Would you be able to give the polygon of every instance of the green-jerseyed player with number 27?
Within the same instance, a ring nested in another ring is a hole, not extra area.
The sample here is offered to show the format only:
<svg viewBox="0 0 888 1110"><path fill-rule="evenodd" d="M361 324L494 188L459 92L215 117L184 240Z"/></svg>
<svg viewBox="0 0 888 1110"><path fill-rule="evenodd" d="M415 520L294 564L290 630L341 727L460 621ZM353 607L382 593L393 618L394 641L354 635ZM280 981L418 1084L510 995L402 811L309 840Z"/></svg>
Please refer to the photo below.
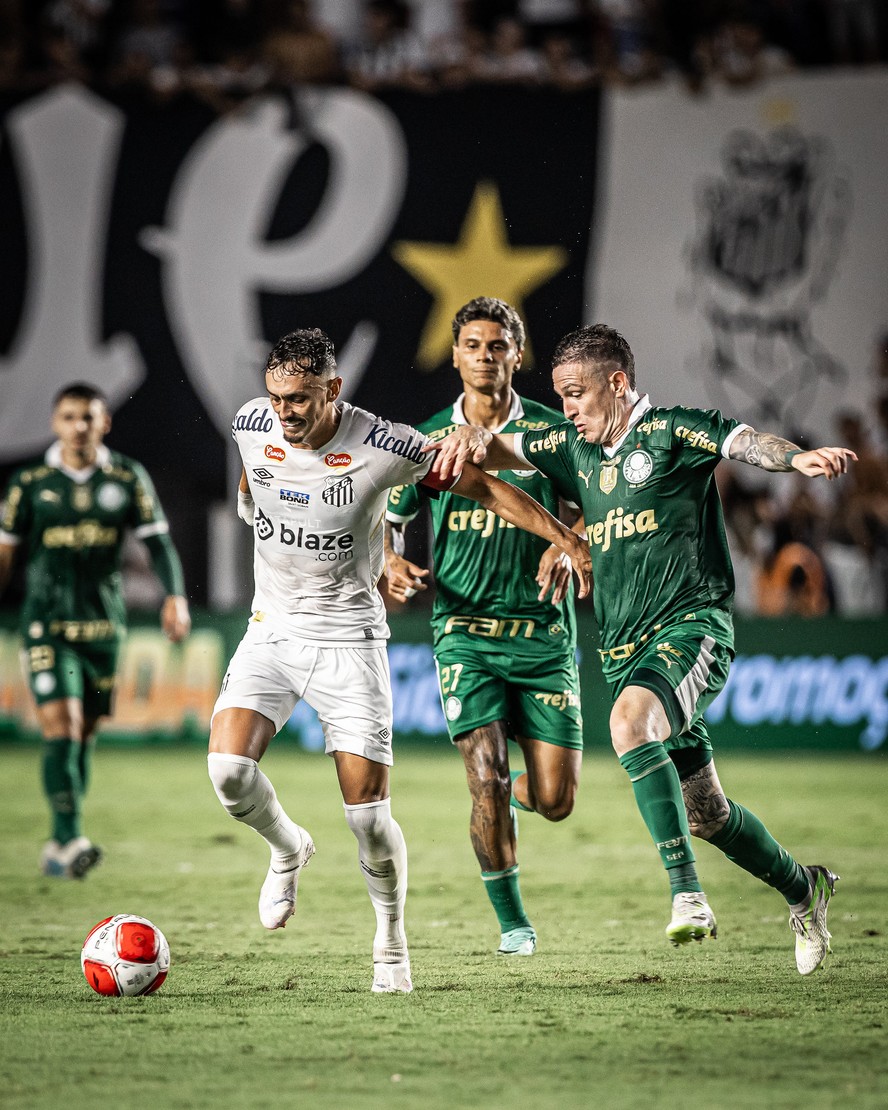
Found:
<svg viewBox="0 0 888 1110"><path fill-rule="evenodd" d="M481 428L460 428L443 442L436 465L442 480L468 460L492 468L533 466L571 490L582 509L593 558L594 606L600 629L602 667L613 698L610 727L613 746L632 783L636 801L669 877L673 903L666 935L676 945L716 936L716 919L698 879L690 838L692 833L719 848L731 861L779 891L789 905L798 972L805 975L820 967L828 951L827 907L838 877L822 865L799 865L750 810L724 796L702 714L725 684L733 652L732 602L735 583L713 471L721 458L740 460L768 471L837 478L857 456L845 447L827 447L806 451L776 435L759 432L714 410L656 406L637 392L634 356L621 334L600 323L568 334L555 349L552 379L567 422L519 435L493 435Z"/></svg>
<svg viewBox="0 0 888 1110"><path fill-rule="evenodd" d="M463 759L472 802L470 834L483 882L500 924L499 956L532 956L538 940L520 892L512 805L559 822L573 811L582 759L582 739L573 600L570 590L570 566L553 547L452 491L441 491L430 504L433 525L436 594L432 619L436 662L448 731ZM458 426L473 422L495 431L521 432L549 426L559 415L550 408L518 396L512 386L513 374L521 365L525 341L524 323L513 307L496 298L478 297L460 308L453 321L453 361L465 390L455 403L417 426L435 442ZM387 513L386 569L389 594L400 601L424 587L427 571L404 559L395 546L405 525L420 512L422 495L416 486L400 486L390 492ZM498 477L528 493L554 515L559 511L559 484L525 465L501 471ZM509 741L521 747L527 770L513 773L510 799Z"/></svg>

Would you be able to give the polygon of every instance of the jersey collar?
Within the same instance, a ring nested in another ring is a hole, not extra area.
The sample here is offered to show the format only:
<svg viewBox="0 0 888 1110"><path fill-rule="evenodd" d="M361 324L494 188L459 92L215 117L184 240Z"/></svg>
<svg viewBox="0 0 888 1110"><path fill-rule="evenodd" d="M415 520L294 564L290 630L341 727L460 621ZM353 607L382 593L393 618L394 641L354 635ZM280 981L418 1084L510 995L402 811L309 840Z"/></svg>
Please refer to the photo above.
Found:
<svg viewBox="0 0 888 1110"><path fill-rule="evenodd" d="M653 407L647 394L643 394L638 400L631 411L626 432L614 445L602 449L605 456L611 458L618 452L634 427L640 420L644 413Z"/></svg>
<svg viewBox="0 0 888 1110"><path fill-rule="evenodd" d="M61 471L77 483L85 483L97 470L106 468L111 463L111 454L109 448L102 443L97 447L95 464L81 469L70 468L62 463L62 449L61 444L58 440L48 448L45 455L45 461L48 466Z"/></svg>
<svg viewBox="0 0 888 1110"><path fill-rule="evenodd" d="M511 422L524 416L523 403L517 393L512 388L511 393L511 405L507 417L503 423L497 427L489 430L494 434L500 433ZM453 406L452 415L453 422L460 425L468 425L464 412L465 393L461 393Z"/></svg>

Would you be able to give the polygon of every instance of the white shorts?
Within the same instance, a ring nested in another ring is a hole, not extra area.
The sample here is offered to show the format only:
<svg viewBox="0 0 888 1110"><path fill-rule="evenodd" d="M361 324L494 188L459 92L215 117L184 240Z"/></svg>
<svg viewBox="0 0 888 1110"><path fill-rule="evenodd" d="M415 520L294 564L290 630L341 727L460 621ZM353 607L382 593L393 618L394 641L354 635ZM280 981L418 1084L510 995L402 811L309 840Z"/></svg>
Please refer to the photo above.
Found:
<svg viewBox="0 0 888 1110"><path fill-rule="evenodd" d="M272 720L276 733L283 727L299 700L304 700L317 712L325 734L325 753L348 752L385 765L392 765L392 697L387 652L381 648L328 647L297 642L258 623L251 623L229 664L212 716L226 708L248 708Z"/></svg>

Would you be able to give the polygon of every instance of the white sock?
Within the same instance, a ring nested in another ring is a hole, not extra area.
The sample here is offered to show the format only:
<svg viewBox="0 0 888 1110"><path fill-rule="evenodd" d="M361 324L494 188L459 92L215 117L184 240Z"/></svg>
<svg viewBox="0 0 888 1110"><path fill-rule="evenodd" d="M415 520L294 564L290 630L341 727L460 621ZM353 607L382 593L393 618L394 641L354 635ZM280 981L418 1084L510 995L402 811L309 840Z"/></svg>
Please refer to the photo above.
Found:
<svg viewBox="0 0 888 1110"><path fill-rule="evenodd" d="M259 768L256 761L247 757L217 753L208 753L208 773L221 804L231 816L254 829L268 843L271 850L272 866L276 872L289 870L297 865L299 854L308 835L305 830L291 820L281 807L271 782Z"/></svg>
<svg viewBox="0 0 888 1110"><path fill-rule="evenodd" d="M382 801L353 805L344 805L346 819L358 842L360 863L377 919L377 926L373 951L374 962L403 962L407 957L407 946L404 928L404 910L407 887L407 857L405 841L400 827L392 817L390 798Z"/></svg>

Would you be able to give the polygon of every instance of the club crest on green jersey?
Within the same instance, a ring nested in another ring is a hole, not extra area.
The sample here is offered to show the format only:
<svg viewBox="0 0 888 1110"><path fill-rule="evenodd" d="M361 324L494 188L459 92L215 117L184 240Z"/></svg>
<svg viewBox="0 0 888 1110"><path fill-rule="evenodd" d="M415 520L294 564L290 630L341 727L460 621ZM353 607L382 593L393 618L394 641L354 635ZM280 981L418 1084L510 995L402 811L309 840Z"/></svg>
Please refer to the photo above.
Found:
<svg viewBox="0 0 888 1110"><path fill-rule="evenodd" d="M629 454L623 466L623 474L626 480L632 485L642 484L650 475L653 469L653 461L650 455L644 450L636 449Z"/></svg>
<svg viewBox="0 0 888 1110"><path fill-rule="evenodd" d="M462 709L462 705L460 699L454 696L449 696L444 703L444 709L447 720L452 721L456 720L460 716Z"/></svg>
<svg viewBox="0 0 888 1110"><path fill-rule="evenodd" d="M99 506L105 511L114 512L122 507L126 499L126 494L123 488L119 484L111 482L105 482L98 489L96 493L96 499Z"/></svg>

